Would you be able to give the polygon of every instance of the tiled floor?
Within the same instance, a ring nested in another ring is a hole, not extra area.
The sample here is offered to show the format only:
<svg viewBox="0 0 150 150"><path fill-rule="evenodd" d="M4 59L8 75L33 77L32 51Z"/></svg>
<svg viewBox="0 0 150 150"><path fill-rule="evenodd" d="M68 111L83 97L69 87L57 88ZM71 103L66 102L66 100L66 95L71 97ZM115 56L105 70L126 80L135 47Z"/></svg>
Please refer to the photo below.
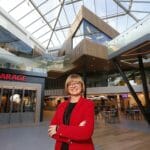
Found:
<svg viewBox="0 0 150 150"><path fill-rule="evenodd" d="M100 149L96 149L98 150L149 150L150 148L150 127L144 122L138 122L137 120L136 125L134 129L135 121L122 120L121 123L117 124L109 125L111 124L101 125L100 125L99 121L96 121L96 123L94 135L93 137L95 145Z"/></svg>
<svg viewBox="0 0 150 150"><path fill-rule="evenodd" d="M18 127L14 128L6 128L0 129L0 150L53 150L54 141L49 138L47 132L47 124L41 124L41 125L35 127L35 126Z"/></svg>
<svg viewBox="0 0 150 150"><path fill-rule="evenodd" d="M149 150L150 148L150 127L143 121L137 121L121 120L121 122L116 124L104 124L102 120L97 120L99 121L95 121L95 129L93 137L94 142L95 146L95 150ZM0 131L0 150L54 150L54 140L50 139L47 135L48 122L44 122L37 126L33 126L6 128L1 128Z"/></svg>

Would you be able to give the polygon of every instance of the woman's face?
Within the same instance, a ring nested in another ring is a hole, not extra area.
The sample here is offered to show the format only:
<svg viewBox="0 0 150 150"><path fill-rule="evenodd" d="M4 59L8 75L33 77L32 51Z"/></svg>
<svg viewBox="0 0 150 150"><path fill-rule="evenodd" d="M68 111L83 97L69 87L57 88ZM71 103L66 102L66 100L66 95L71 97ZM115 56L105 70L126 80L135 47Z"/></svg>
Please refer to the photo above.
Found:
<svg viewBox="0 0 150 150"><path fill-rule="evenodd" d="M68 86L68 91L70 95L75 96L81 95L82 90L82 86L80 82L76 81L73 81L69 83Z"/></svg>

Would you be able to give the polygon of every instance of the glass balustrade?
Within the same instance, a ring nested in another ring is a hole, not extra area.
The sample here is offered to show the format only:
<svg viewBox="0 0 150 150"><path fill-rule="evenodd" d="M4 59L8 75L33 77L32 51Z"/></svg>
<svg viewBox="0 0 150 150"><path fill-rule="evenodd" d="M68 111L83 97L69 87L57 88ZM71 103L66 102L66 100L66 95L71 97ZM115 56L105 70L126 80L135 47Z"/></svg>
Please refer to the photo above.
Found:
<svg viewBox="0 0 150 150"><path fill-rule="evenodd" d="M108 47L108 53L111 54L116 51L117 51L133 42L139 39L148 34L150 34L150 15L147 16L147 17L133 26L123 33L122 33L118 36L112 40L108 42L107 42L106 46Z"/></svg>

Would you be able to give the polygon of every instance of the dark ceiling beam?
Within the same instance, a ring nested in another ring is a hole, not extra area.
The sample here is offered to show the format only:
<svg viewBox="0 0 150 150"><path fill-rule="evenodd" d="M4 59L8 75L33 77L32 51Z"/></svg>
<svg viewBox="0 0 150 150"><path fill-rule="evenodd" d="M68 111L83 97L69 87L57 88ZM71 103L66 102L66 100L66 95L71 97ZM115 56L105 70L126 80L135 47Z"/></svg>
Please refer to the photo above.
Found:
<svg viewBox="0 0 150 150"><path fill-rule="evenodd" d="M41 29L47 25L48 24L46 24L42 26L37 29L30 34L33 34ZM55 20L57 19L56 18L52 19L52 20L48 22L49 24Z"/></svg>
<svg viewBox="0 0 150 150"><path fill-rule="evenodd" d="M117 60L113 59L115 60L112 60L113 65L116 67L123 79L127 85L129 90L131 93L136 102L144 117L144 118L148 123L150 126L150 111L149 113L147 112L146 111L144 107L141 102L141 101L137 95L137 94L132 86L129 81L126 75L122 69L120 64Z"/></svg>
<svg viewBox="0 0 150 150"><path fill-rule="evenodd" d="M73 0L75 1L70 0L72 1L67 1L63 4L65 5L69 5L77 2L84 1L82 0Z"/></svg>
<svg viewBox="0 0 150 150"><path fill-rule="evenodd" d="M129 12L131 10L133 2L133 0L130 0L129 7Z"/></svg>
<svg viewBox="0 0 150 150"><path fill-rule="evenodd" d="M116 4L120 7L131 17L137 22L139 22L139 21L134 15L130 13L130 11L123 6L120 2L121 1L113 0Z"/></svg>
<svg viewBox="0 0 150 150"><path fill-rule="evenodd" d="M45 32L41 35L36 38L39 39L41 38L50 32L51 31L47 31Z"/></svg>
<svg viewBox="0 0 150 150"><path fill-rule="evenodd" d="M66 38L66 36L64 32L64 30L62 30L62 35L63 33L64 38ZM59 20L58 22L60 26L61 28L62 26L60 21Z"/></svg>
<svg viewBox="0 0 150 150"><path fill-rule="evenodd" d="M10 10L7 12L10 13L15 9L21 5L23 4L21 3L23 3L27 0L24 0L19 3L14 7Z"/></svg>
<svg viewBox="0 0 150 150"><path fill-rule="evenodd" d="M29 0L32 5L34 8L36 10L43 20L44 20L51 30L53 30L51 26L50 24L49 26L49 24L43 15L36 6L32 0Z"/></svg>
<svg viewBox="0 0 150 150"><path fill-rule="evenodd" d="M150 44L149 40L148 42L143 42L142 44L138 45L126 52L125 53L125 54L129 54L134 52L140 49L144 49L150 45Z"/></svg>
<svg viewBox="0 0 150 150"><path fill-rule="evenodd" d="M42 18L48 26L52 31L53 34L53 29L49 23L45 18L38 8L36 6L32 0L29 0L32 5ZM57 34L56 37L59 43L60 43L60 41L58 37L57 38Z"/></svg>
<svg viewBox="0 0 150 150"><path fill-rule="evenodd" d="M56 52L60 50L62 48L60 47L53 49L47 49L48 52Z"/></svg>
<svg viewBox="0 0 150 150"><path fill-rule="evenodd" d="M54 31L64 30L65 29L70 28L70 24L69 26L65 26L58 28L57 27Z"/></svg>
<svg viewBox="0 0 150 150"><path fill-rule="evenodd" d="M66 18L67 22L70 26L70 24L66 11L64 7L63 8Z"/></svg>
<svg viewBox="0 0 150 150"><path fill-rule="evenodd" d="M150 1L136 1L134 0L133 3L150 3ZM120 0L120 2L128 2L129 4L130 0Z"/></svg>
<svg viewBox="0 0 150 150"><path fill-rule="evenodd" d="M122 58L127 57L125 58L137 57L139 55L145 55L150 54L150 50L148 51L142 52L138 52L125 55L122 55L121 58L124 57Z"/></svg>
<svg viewBox="0 0 150 150"><path fill-rule="evenodd" d="M115 14L107 15L107 17L103 17L99 18L105 20L106 19L110 19L123 16L127 14L125 13L118 13L120 14Z"/></svg>
<svg viewBox="0 0 150 150"><path fill-rule="evenodd" d="M150 11L146 11L142 10L144 11L138 10L131 10L130 12L143 13L150 13Z"/></svg>
<svg viewBox="0 0 150 150"><path fill-rule="evenodd" d="M35 10L36 9L33 9L31 10L27 13L17 20L18 22L23 19L23 18L27 16ZM43 5L46 4L44 3L48 1L46 0L45 1L38 5L37 8L38 8Z"/></svg>
<svg viewBox="0 0 150 150"><path fill-rule="evenodd" d="M59 5L58 5L46 13L42 15L44 16L42 17L44 17L48 14L53 11L59 7L61 6ZM38 18L26 26L25 28L27 28L42 18L40 17Z"/></svg>
<svg viewBox="0 0 150 150"><path fill-rule="evenodd" d="M54 31L56 27L57 23L59 19L59 17L61 13L62 9L64 5L65 0L61 1L63 2L59 2L61 3L61 6L57 16L57 18L54 25L53 29L51 34L46 48L48 48L51 41L52 37L54 33Z"/></svg>

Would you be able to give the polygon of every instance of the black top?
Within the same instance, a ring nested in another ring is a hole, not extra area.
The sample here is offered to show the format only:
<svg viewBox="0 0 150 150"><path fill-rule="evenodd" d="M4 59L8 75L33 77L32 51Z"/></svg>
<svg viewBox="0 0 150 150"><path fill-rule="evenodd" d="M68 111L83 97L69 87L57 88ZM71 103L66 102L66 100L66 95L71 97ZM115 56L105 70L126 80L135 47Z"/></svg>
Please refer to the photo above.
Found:
<svg viewBox="0 0 150 150"><path fill-rule="evenodd" d="M66 125L69 125L70 121L70 119L71 113L76 104L77 103L69 103L69 104L66 109L64 113L63 119L63 123ZM69 150L69 145L67 143L63 142L61 148L61 150Z"/></svg>

